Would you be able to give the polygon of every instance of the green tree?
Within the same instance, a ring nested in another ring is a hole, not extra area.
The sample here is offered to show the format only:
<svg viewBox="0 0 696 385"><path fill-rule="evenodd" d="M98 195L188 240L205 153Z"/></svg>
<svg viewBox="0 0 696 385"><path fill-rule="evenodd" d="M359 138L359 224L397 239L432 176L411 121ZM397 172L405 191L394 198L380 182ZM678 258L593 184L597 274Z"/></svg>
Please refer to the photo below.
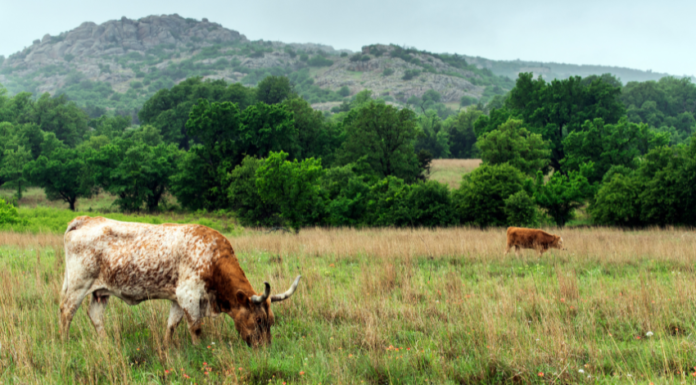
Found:
<svg viewBox="0 0 696 385"><path fill-rule="evenodd" d="M376 103L372 101L357 109L351 111L343 122L346 138L338 156L338 161L343 164L354 162L365 156L368 163L379 177L394 176L410 181L414 180L420 173L414 150L414 143L417 133L417 122L415 113L407 109L400 110L388 105Z"/></svg>
<svg viewBox="0 0 696 385"><path fill-rule="evenodd" d="M0 174L5 181L4 186L12 187L16 189L16 197L18 201L22 199L22 195L23 191L26 191L28 181L24 172L25 165L31 161L31 153L22 146L21 145L14 149L5 149L2 161L2 165L0 165Z"/></svg>
<svg viewBox="0 0 696 385"><path fill-rule="evenodd" d="M508 163L524 173L533 176L539 170L545 172L549 161L550 152L547 144L540 135L531 133L523 127L524 123L520 120L511 118L497 129L484 134L478 139L477 144L481 158L485 163L494 164Z"/></svg>
<svg viewBox="0 0 696 385"><path fill-rule="evenodd" d="M505 210L505 200L525 188L525 176L521 171L506 163L493 165L485 164L468 174L464 174L461 186L454 193L453 199L455 208L462 224L474 224L482 227L507 225L508 215Z"/></svg>
<svg viewBox="0 0 696 385"><path fill-rule="evenodd" d="M301 98L297 97L285 99L282 103L286 110L293 114L295 128L297 135L297 140L300 151L298 157L302 159L312 157L317 159L321 158L325 164L331 164L334 160L334 153L340 145L342 141L340 133L333 123L327 121L321 111L314 110L308 102Z"/></svg>
<svg viewBox="0 0 696 385"><path fill-rule="evenodd" d="M93 186L93 180L89 174L86 153L64 147L59 147L48 153L42 154L38 159L27 164L25 171L33 183L43 188L49 200L61 200L68 203L70 210L75 211L75 205L79 197L89 198L92 194Z"/></svg>
<svg viewBox="0 0 696 385"><path fill-rule="evenodd" d="M259 192L256 182L256 171L264 164L264 160L248 156L244 158L241 164L235 167L230 176L229 198L230 202L230 206L244 226L277 226L281 224L279 207L272 203L264 202Z"/></svg>
<svg viewBox="0 0 696 385"><path fill-rule="evenodd" d="M603 225L635 227L641 225L641 210L640 193L642 189L642 185L638 177L632 176L627 176L620 174L614 174L608 181L602 184L597 193L594 202L590 207L589 211L594 222Z"/></svg>
<svg viewBox="0 0 696 385"><path fill-rule="evenodd" d="M162 89L144 103L142 109L137 113L142 124L149 124L158 128L162 134L164 141L168 143L176 143L182 148L189 149L192 136L187 132L186 126L191 110L197 103L199 99L205 99L211 102L226 102L235 103L238 109L242 110L255 102L255 91L237 83L229 85L223 80L203 80L199 76L185 80L170 89Z"/></svg>
<svg viewBox="0 0 696 385"><path fill-rule="evenodd" d="M449 145L450 139L448 131L444 129L443 122L434 110L429 110L424 114L419 117L420 130L415 145L415 151L418 152L422 150L428 151L434 158L449 158L450 154L450 150Z"/></svg>
<svg viewBox="0 0 696 385"><path fill-rule="evenodd" d="M511 90L503 108L491 111L491 116L479 119L476 124L477 136L498 127L511 116L522 119L532 133L541 134L543 139L548 142L551 150L550 164L556 171L561 171L561 162L565 155L562 143L567 134L580 130L585 121L600 118L607 124L616 124L625 113L625 108L620 99L621 88L603 78L596 78L588 84L577 76L562 80L556 79L547 84L542 78L534 79L531 73L519 74L515 87Z"/></svg>
<svg viewBox="0 0 696 385"><path fill-rule="evenodd" d="M523 226L527 227L534 226L538 223L538 210L536 205L533 200L526 191L521 190L516 193L509 196L504 202L505 203L504 210L507 216L507 224L514 226Z"/></svg>
<svg viewBox="0 0 696 385"><path fill-rule="evenodd" d="M67 145L71 147L77 146L82 140L88 129L89 117L73 102L69 101L65 95L60 95L52 98L48 93L44 93L33 105L31 116L31 123L37 124L43 132L53 132L62 141Z"/></svg>
<svg viewBox="0 0 696 385"><path fill-rule="evenodd" d="M565 171L578 171L583 164L591 162L595 164L591 174L587 176L590 183L596 183L602 180L603 176L612 166L617 165L633 168L637 166L636 157L645 154L652 148L666 145L668 140L667 136L663 134L658 134L653 131L645 124L630 123L625 119L620 120L618 124L604 124L603 119L596 119L592 122L588 120L582 125L582 129L570 133L563 141L565 157L561 162Z"/></svg>
<svg viewBox="0 0 696 385"><path fill-rule="evenodd" d="M581 166L580 171L570 171L565 175L559 172L555 172L545 184L542 172L537 172L537 177L534 195L535 202L549 214L554 220L558 226L563 227L573 217L575 210L583 206L588 198L593 195L593 190L586 176L592 173L592 163Z"/></svg>
<svg viewBox="0 0 696 385"><path fill-rule="evenodd" d="M452 158L473 158L477 156L477 151L475 146L476 140L476 135L474 131L474 125L477 120L484 112L474 107L461 110L457 115L453 115L447 118L444 122L445 129L449 134L449 145Z"/></svg>
<svg viewBox="0 0 696 385"><path fill-rule="evenodd" d="M162 143L156 146L151 146L143 142L117 138L113 143L103 146L90 158L91 170L98 186L118 197L115 202L124 212L138 212L144 207L149 211L157 210L164 194L169 189L171 177L174 173L182 155L175 144L168 144Z"/></svg>
<svg viewBox="0 0 696 385"><path fill-rule="evenodd" d="M319 193L319 179L323 172L320 160L306 159L301 162L294 160L293 162L287 161L288 153L282 152L271 152L265 162L258 169L256 173L257 177L256 181L259 193L264 202L276 205L280 208L281 217L297 234L303 225L317 222L323 202Z"/></svg>
<svg viewBox="0 0 696 385"><path fill-rule="evenodd" d="M292 86L288 78L284 76L268 76L258 83L256 90L256 97L258 101L271 105L280 103L291 96L293 92Z"/></svg>

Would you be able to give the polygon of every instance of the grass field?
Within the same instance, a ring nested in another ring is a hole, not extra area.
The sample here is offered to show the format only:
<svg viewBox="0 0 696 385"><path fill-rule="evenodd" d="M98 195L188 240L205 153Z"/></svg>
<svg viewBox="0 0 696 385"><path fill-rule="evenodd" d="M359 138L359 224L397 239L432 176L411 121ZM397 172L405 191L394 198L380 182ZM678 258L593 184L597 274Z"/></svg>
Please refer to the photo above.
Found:
<svg viewBox="0 0 696 385"><path fill-rule="evenodd" d="M304 230L298 235L247 231L230 238L248 278L258 290L266 279L277 292L286 289L296 274L304 275L298 291L290 300L274 305L276 322L273 346L252 351L240 340L229 317L223 316L205 321L202 344L194 347L184 326L179 327L174 339L177 347L162 347L168 309L166 301L150 301L131 308L114 297L106 313L108 339L98 339L86 314L85 302L73 321L69 343L59 342L58 305L64 267L61 235L0 232L0 383L140 383L365 384L580 383L694 383L696 360L696 284L696 233L684 230L655 230L634 232L606 229L551 230L562 235L569 250L549 252L540 258L532 251L504 256L505 229L480 230L461 228L435 230Z"/></svg>
<svg viewBox="0 0 696 385"><path fill-rule="evenodd" d="M481 164L481 159L433 159L431 167L431 171L429 179L437 181L448 185L451 189L455 189L459 187L463 175L472 171Z"/></svg>

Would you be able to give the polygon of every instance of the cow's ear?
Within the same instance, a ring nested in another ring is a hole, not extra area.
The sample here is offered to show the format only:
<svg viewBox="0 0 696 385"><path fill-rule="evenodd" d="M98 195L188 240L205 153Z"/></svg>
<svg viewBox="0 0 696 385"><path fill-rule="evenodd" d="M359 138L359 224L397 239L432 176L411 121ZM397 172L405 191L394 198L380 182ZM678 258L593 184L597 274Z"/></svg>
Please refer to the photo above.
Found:
<svg viewBox="0 0 696 385"><path fill-rule="evenodd" d="M236 294L237 300L237 301L240 305L247 306L249 305L249 298L246 293L241 290L238 290Z"/></svg>

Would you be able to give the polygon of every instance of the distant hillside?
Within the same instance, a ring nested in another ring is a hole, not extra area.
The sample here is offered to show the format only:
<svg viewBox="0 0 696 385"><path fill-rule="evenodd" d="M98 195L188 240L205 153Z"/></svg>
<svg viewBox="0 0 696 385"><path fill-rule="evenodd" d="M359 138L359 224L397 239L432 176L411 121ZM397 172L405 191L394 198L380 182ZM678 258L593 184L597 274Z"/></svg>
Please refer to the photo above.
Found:
<svg viewBox="0 0 696 385"><path fill-rule="evenodd" d="M250 41L244 35L204 19L200 21L174 15L148 16L138 20L124 18L99 24L85 22L76 29L54 36L46 35L22 51L5 58L0 56L0 81L13 95L20 92L65 94L96 117L108 109L132 115L158 90L171 87L184 79L195 76L253 85L268 75L287 75L295 85L295 90L318 109L329 110L364 89L371 89L374 95L391 102L403 103L415 96L419 97L429 90L436 90L441 96L441 101L455 108L463 98L469 103L478 100L483 102L512 88L518 73L528 71L549 78L612 72L624 81L657 79L664 75L621 68L539 63L494 61L481 58L446 54L437 54L391 45L369 45L356 53L316 44L293 44L265 41Z"/></svg>
<svg viewBox="0 0 696 385"><path fill-rule="evenodd" d="M584 77L592 75L599 75L610 73L622 81L624 85L629 82L641 82L653 80L658 80L663 77L674 76L670 74L639 70L622 67L605 66L595 65L581 65L557 63L535 62L517 60L513 61L498 61L477 57L473 57L464 55L465 60L470 63L475 65L479 68L486 68L498 76L504 76L516 79L519 73L532 72L536 77L541 76L545 79L563 79L573 76L579 76ZM692 77L692 81L696 81L696 78Z"/></svg>

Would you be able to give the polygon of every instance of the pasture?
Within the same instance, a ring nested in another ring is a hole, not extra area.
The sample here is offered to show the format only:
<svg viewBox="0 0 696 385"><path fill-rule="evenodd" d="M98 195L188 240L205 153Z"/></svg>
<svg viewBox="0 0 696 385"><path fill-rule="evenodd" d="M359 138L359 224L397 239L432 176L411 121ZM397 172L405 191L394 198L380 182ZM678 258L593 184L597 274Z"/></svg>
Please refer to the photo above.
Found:
<svg viewBox="0 0 696 385"><path fill-rule="evenodd" d="M430 172L429 179L448 185L452 189L457 189L461 183L463 175L472 171L478 167L481 163L481 159L433 159Z"/></svg>
<svg viewBox="0 0 696 385"><path fill-rule="evenodd" d="M480 383L651 383L694 382L696 359L695 259L696 233L684 230L656 230L629 232L607 229L549 229L563 236L569 251L551 250L540 258L530 249L518 256L504 256L505 229L482 230L457 228L436 230L350 229L337 230L305 229L299 235L245 231L230 237L243 269L257 291L267 279L275 292L285 290L297 273L304 275L297 292L290 300L272 305L276 316L272 347L250 350L238 336L231 319L225 315L205 321L201 346L193 346L185 326L179 325L171 348L162 346L169 306L166 301L151 301L132 307L113 297L105 316L108 339L99 340L86 314L86 301L75 316L69 342L60 342L58 315L59 292L64 272L61 234L0 232L0 383L112 383L389 384L410 383L457 384Z"/></svg>

